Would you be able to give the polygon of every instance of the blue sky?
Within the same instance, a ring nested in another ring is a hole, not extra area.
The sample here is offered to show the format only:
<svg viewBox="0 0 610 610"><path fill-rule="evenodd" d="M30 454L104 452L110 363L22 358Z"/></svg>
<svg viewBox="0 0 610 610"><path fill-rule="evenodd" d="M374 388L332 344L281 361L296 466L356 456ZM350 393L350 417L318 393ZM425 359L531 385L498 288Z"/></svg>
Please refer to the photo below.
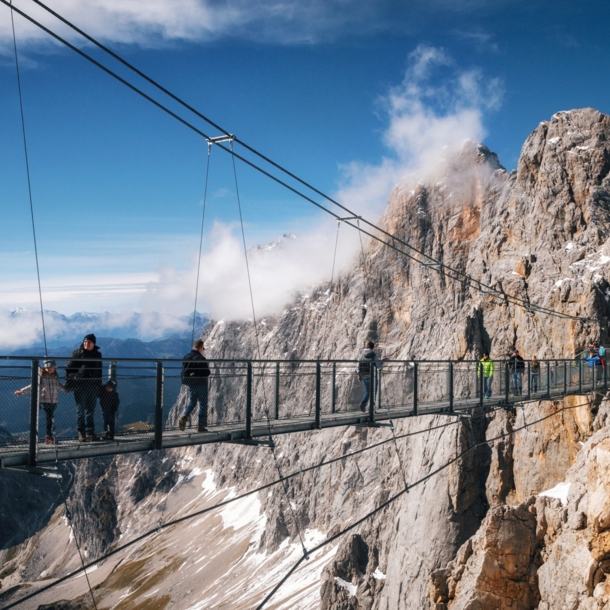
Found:
<svg viewBox="0 0 610 610"><path fill-rule="evenodd" d="M260 0L152 0L146 3L126 3L115 0L55 0L49 4L230 131L327 192L337 195L374 219L401 171L420 169L429 143L457 142L466 134L482 138L509 170L515 168L522 143L537 124L557 111L588 105L608 113L610 100L608 24L610 8L602 2L438 0L404 2ZM68 314L78 311L169 309L178 315L193 309L194 274L204 186L206 146L203 140L71 52L58 46L16 15L25 114L45 305ZM0 295L0 309L36 308L35 272L9 12L0 5ZM334 225L325 224L315 209L237 163L248 244L263 243L287 232L305 236L291 254L291 262L260 272L258 292L269 292L268 283L287 285L278 297L261 307L268 310L283 304L291 291L329 276ZM217 316L240 317L227 303L241 299L237 286L227 299L217 299L228 279L238 274L244 290L236 229L237 209L229 156L213 149L206 221L206 265L219 271L204 278L200 303ZM31 0L15 0L15 5L64 34L66 30L42 13ZM344 234L346 262L351 238ZM300 270L308 259L317 268ZM77 42L99 59L103 56Z"/></svg>

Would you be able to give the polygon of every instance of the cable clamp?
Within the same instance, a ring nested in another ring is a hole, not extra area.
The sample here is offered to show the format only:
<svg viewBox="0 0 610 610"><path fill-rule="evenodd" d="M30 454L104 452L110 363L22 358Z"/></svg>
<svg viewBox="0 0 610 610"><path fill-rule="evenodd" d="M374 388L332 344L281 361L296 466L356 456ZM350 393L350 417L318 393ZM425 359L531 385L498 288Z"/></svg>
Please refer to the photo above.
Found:
<svg viewBox="0 0 610 610"><path fill-rule="evenodd" d="M224 142L228 142L232 143L236 137L232 134L226 134L224 135L215 137L211 137L207 138L208 145L209 144L218 144Z"/></svg>

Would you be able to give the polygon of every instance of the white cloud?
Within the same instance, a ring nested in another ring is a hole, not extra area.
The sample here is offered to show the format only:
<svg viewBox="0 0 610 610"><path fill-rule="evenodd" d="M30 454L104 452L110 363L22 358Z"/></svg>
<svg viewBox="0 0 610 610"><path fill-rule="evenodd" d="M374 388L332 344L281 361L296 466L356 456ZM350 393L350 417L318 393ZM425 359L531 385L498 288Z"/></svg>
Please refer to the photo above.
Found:
<svg viewBox="0 0 610 610"><path fill-rule="evenodd" d="M315 229L295 239L283 239L280 244L270 249L252 248L247 252L253 291L255 310L257 317L271 314L290 301L298 291L330 277L336 236L336 224L323 219ZM214 318L235 319L251 318L252 314L245 260L241 236L233 227L216 222L208 240L209 248L202 254L198 310L211 314ZM183 311L185 302L192 308L196 278L196 255L189 270L178 270L168 265L161 270L158 280L150 283L143 301L144 310L155 309L162 311ZM335 276L352 257L357 236L344 228L340 233Z"/></svg>
<svg viewBox="0 0 610 610"><path fill-rule="evenodd" d="M432 175L443 170L446 164L468 140L482 142L486 134L483 122L485 112L499 107L503 92L503 82L499 79L486 79L478 68L463 70L456 66L452 58L442 49L421 44L410 55L404 79L400 85L391 89L380 101L381 107L388 117L388 126L383 136L390 153L378 166L354 163L344 167L344 183L338 194L341 200L357 209L379 214L383 209L392 187L398 183L431 179Z"/></svg>
<svg viewBox="0 0 610 610"><path fill-rule="evenodd" d="M376 165L354 162L341 168L342 178L335 197L361 216L375 221L384 209L393 187L398 183L431 179L468 140L481 141L485 135L483 121L484 113L498 106L502 93L502 83L496 79L485 79L478 69L461 70L443 49L421 45L410 55L404 80L379 101L387 119L387 127L383 136L389 154ZM280 310L300 291L330 278L335 244L336 221L323 217L311 230L269 251L252 250L249 259L257 318ZM108 308L108 298L117 304L117 292L124 289L132 306L144 313L158 312L177 315L192 312L197 262L196 239L182 239L169 248L173 255L153 273L142 270L132 278L124 265L123 272L104 277L88 274L79 284L79 294L94 293L98 304ZM211 314L216 318L235 319L252 317L241 235L233 227L216 223L207 240L203 256L198 310ZM335 277L355 257L361 245L358 233L343 224L341 229ZM63 294L67 302L75 296L66 287L67 282L57 277L57 300ZM155 249L148 246L139 252L140 246L135 242L132 254L125 253L125 266L129 264L130 256L145 255ZM175 264L177 249L193 254L189 265ZM53 288L43 275L45 290ZM67 260L62 267L71 268ZM33 299L36 293L32 290L29 295ZM136 306L135 297L141 298Z"/></svg>
<svg viewBox="0 0 610 610"><path fill-rule="evenodd" d="M309 43L332 39L346 30L367 32L366 24L382 23L382 6L359 0L313 0L307 3L295 0L149 0L142 2L135 0L56 0L50 7L91 35L104 41L152 47L175 41L204 42L224 37L240 38L284 44ZM82 44L82 39L34 3L14 0L14 5L62 36ZM33 25L17 15L19 41L30 46L50 43L49 36ZM9 18L0 19L0 47L9 52L12 39ZM8 17L8 9L3 5L4 14Z"/></svg>
<svg viewBox="0 0 610 610"><path fill-rule="evenodd" d="M501 82L496 79L486 80L478 69L460 70L442 49L421 45L411 54L403 82L380 101L389 119L384 136L390 154L376 166L355 162L342 168L342 183L335 197L356 213L374 221L383 210L393 187L399 182L429 179L446 165L468 140L481 141L485 134L483 123L484 112L498 106L502 89ZM323 219L312 230L269 251L250 251L249 260L257 318L282 309L298 292L330 278L336 234L336 221ZM241 237L233 233L229 227L217 223L211 237L211 245L202 258L201 291L203 308L216 318L237 319L252 317ZM180 272L170 267L165 267L159 281L149 284L147 298L153 306L172 311L193 296L195 269ZM356 231L344 225L341 229L335 278L360 250L360 240ZM450 71L438 80L438 70Z"/></svg>
<svg viewBox="0 0 610 610"><path fill-rule="evenodd" d="M93 36L107 42L153 47L175 42L205 42L223 38L238 38L270 43L291 44L309 44L332 41L346 34L367 36L384 31L404 32L406 28L412 30L418 17L427 14L450 14L480 11L483 7L490 10L485 0L415 0L409 4L391 0L309 0L305 2L298 0L150 0L144 2L137 0L55 0L48 6ZM14 5L59 34L78 44L84 44L80 38L34 3L23 0L14 0ZM17 16L19 42L30 47L51 48L49 36L32 24ZM3 5L4 14L0 20L0 52L10 53L12 37L7 7ZM509 3L518 3L524 0L503 0L494 6L496 10Z"/></svg>

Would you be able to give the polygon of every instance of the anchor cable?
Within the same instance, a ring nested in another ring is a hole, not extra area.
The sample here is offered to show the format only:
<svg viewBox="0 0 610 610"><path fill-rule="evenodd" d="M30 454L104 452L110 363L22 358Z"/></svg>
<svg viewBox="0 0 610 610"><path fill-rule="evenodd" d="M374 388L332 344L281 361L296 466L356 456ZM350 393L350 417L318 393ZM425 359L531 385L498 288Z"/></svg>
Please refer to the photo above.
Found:
<svg viewBox="0 0 610 610"><path fill-rule="evenodd" d="M22 131L28 189L30 212L33 238L39 297L45 356L48 356L47 340L41 284L38 253L32 192L27 142L24 113L20 73L14 19L12 0L10 0L12 33L16 72Z"/></svg>
<svg viewBox="0 0 610 610"><path fill-rule="evenodd" d="M396 251L419 264L432 263L434 270L455 281L460 282L499 301L522 307L529 312L535 311L545 315L599 324L601 320L568 314L538 305L533 305L528 300L494 288L436 259L364 218L355 216L371 229L365 230L348 221L348 225L364 234ZM8 0L0 0L4 4L65 45L154 105L165 112L202 137L210 139L205 133L135 86L99 62L94 59L60 36L11 4ZM237 142L253 154L342 210L353 215L351 210L315 187L234 136L230 136L232 142ZM305 194L231 149L218 144L222 150L236 157L255 170L337 219L341 217ZM130 68L211 125L229 135L227 131L222 129L203 115L136 69L129 65ZM58 15L46 9L78 32L83 32ZM393 241L391 243L369 231L377 231ZM411 255L395 245L397 243L415 253ZM107 50L104 46L95 41L98 47ZM83 33L88 40L94 41L91 37ZM125 59L118 60L127 65ZM114 57L119 58L113 53L108 51ZM38 1L39 5L45 8L43 4Z"/></svg>
<svg viewBox="0 0 610 610"><path fill-rule="evenodd" d="M208 141L207 147L208 151L207 155L206 172L204 192L203 206L200 237L198 261L196 281L195 294L192 329L192 338L191 343L194 343L195 326L197 314L197 307L198 291L200 275L201 262L203 238L207 196L211 149L211 143Z"/></svg>
<svg viewBox="0 0 610 610"><path fill-rule="evenodd" d="M273 487L278 484L296 477L308 472L317 470L323 467L328 466L374 449L392 442L390 438L323 462L294 471L281 479L277 479L244 493L222 501L216 504L165 523L160 524L135 538L87 564L82 568L73 571L59 578L53 582L5 606L3 610L8 610L46 591L55 587L95 565L109 558L147 538L171 526L193 519L218 508L222 508L228 505L257 493ZM447 423L434 426L397 436L398 439L419 435L458 424L462 420L456 419Z"/></svg>
<svg viewBox="0 0 610 610"><path fill-rule="evenodd" d="M269 445L273 458L275 467L282 482L286 502L292 517L302 548L304 556L307 557L308 553L304 541L296 514L289 499L287 484L284 480L273 440L268 408L265 385L263 380L263 388L264 408L267 423L269 439ZM235 155L231 155L235 184L244 252L248 281L249 290L256 344L259 360L262 360L259 336L259 332L256 317L251 278L245 234L242 209L239 190L236 170ZM231 151L234 143L230 141ZM265 365L263 362L263 376Z"/></svg>
<svg viewBox="0 0 610 610"><path fill-rule="evenodd" d="M410 490L415 487L422 484L446 469L469 453L478 448L500 440L548 419L558 414L578 407L585 406L590 403L583 403L578 405L574 405L570 407L563 407L552 413L522 426L501 434L495 437L478 442L464 450L441 466L432 471L425 476L419 479L406 488L398 492L380 505L356 521L311 549L309 554L313 554L325 547L346 534L375 515L401 497ZM266 604L296 570L305 558L301 557L295 563L255 609L261 610Z"/></svg>

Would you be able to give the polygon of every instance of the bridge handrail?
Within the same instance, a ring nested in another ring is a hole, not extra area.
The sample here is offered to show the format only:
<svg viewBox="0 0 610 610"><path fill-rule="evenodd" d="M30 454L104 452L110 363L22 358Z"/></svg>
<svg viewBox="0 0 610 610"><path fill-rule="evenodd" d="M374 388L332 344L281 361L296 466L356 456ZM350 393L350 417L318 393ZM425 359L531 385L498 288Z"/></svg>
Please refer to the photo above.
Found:
<svg viewBox="0 0 610 610"><path fill-rule="evenodd" d="M351 359L347 358L343 359L256 359L234 358L206 358L209 363L250 363L254 364L281 363L335 363L358 364L358 358ZM444 364L453 363L476 364L481 360L452 359L385 359L384 362L401 364L416 363ZM170 358L131 358L103 356L101 361L145 363L155 363L160 362L181 364L186 361L182 359ZM46 359L65 361L71 360L71 356L12 356L0 355L0 361L37 361L42 362ZM537 359L538 362L573 362L581 359L578 357L570 358L551 358ZM493 363L504 363L509 362L510 358L492 358ZM79 358L79 361L99 361L99 359L93 359ZM531 359L524 359L524 362L531 362Z"/></svg>

